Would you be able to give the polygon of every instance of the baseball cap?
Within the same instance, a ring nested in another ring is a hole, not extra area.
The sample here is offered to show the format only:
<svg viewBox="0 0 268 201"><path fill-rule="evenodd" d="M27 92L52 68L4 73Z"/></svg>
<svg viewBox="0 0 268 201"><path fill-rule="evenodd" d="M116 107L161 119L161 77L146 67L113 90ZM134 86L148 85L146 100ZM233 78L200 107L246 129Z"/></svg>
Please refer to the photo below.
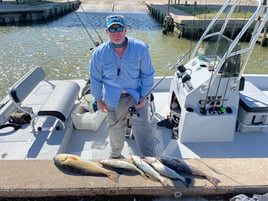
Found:
<svg viewBox="0 0 268 201"><path fill-rule="evenodd" d="M106 19L106 24L107 28L111 27L113 25L117 24L122 26L123 27L125 26L124 17L121 15L109 15L111 16L107 16Z"/></svg>

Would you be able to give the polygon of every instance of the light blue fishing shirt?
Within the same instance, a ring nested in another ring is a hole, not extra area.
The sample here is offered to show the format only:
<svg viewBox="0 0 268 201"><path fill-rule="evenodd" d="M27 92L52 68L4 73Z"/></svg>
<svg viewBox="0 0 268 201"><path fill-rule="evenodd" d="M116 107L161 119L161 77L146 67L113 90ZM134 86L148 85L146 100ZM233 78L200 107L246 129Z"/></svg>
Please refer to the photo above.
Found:
<svg viewBox="0 0 268 201"><path fill-rule="evenodd" d="M136 101L138 103L141 96L145 96L149 93L153 86L154 82L154 68L152 64L148 49L148 45L139 40L132 38L128 38L128 43L126 48L121 58L112 47L109 40L96 48L93 53L90 64L90 74L91 92L96 101L103 99L103 95L106 104L111 107L117 107L122 91L125 91L131 95Z"/></svg>

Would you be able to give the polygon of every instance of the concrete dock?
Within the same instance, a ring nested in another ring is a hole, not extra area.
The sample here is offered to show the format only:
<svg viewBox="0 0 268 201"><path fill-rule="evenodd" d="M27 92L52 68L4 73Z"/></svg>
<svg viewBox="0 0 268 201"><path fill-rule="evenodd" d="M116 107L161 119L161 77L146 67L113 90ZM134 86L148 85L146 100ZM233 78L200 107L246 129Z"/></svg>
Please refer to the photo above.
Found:
<svg viewBox="0 0 268 201"><path fill-rule="evenodd" d="M73 1L67 1L45 2L40 2L42 3L36 5L32 5L29 3L25 3L21 4L17 3L14 1L6 1L0 2L0 25L20 24L25 23L30 23L51 20L49 19L54 19L76 10L79 8L81 2L79 0L75 0Z"/></svg>
<svg viewBox="0 0 268 201"><path fill-rule="evenodd" d="M167 0L137 0L126 3L124 0L119 0L111 2L107 0L100 0L102 1L93 0L89 2L84 0L82 0L82 5L85 10L89 12L93 12L97 11L99 12L112 11L116 12L117 11L145 12L148 12L162 24L166 14L170 12L170 14L174 20L175 28L173 31L178 37L183 37L191 39L199 39L203 32L208 25L211 20L205 19L199 19L189 14L182 11L169 6ZM200 0L202 1L197 1L197 5L202 4L207 4L213 6L220 6L226 1L222 0L217 1L209 0ZM236 20L233 24L236 24L236 29L241 30L245 23L245 20ZM259 39L261 45L266 46L267 34ZM229 25L230 35L231 35L233 31L232 21ZM189 5L194 5L195 0L188 0L187 3ZM241 5L248 5L248 1L241 0ZM217 24L220 28L224 21L223 19L222 22ZM171 4L179 1L171 0L170 3Z"/></svg>
<svg viewBox="0 0 268 201"><path fill-rule="evenodd" d="M180 10L174 8L165 4L154 3L150 3L146 4L152 16L156 18L162 25L166 14L169 13L172 18L174 19L175 29L171 31L176 33L178 37L182 37L192 39L199 39L210 22L210 19L200 19L193 16ZM234 19L230 20L227 26L225 35L231 37L235 33L239 33L247 22L243 19ZM258 41L262 46L266 46L267 37L266 30L267 32L268 21L266 27L263 34L259 37ZM220 2L207 2L207 4L216 8L220 7ZM220 29L224 23L224 19L218 21L216 28ZM194 5L194 3L187 2L187 5ZM248 34L251 35L253 29L248 31ZM247 7L247 4L243 5L244 2L242 0L241 5ZM197 3L198 4L202 4L202 1ZM235 24L235 30L233 29Z"/></svg>
<svg viewBox="0 0 268 201"><path fill-rule="evenodd" d="M217 178L221 181L218 186L214 186L205 179L196 177L193 177L193 182L190 187L186 187L179 181L169 180L169 187L163 187L159 182L144 178L139 175L121 175L117 184L104 176L82 176L69 174L58 169L54 164L52 160L25 160L23 161L9 160L0 161L0 172L1 176L0 185L0 197L37 197L80 196L120 195L166 196L172 199L175 194L181 194L185 197L202 196L221 196L242 194L263 194L268 192L268 158L245 158L229 159L189 159L185 161L210 175Z"/></svg>

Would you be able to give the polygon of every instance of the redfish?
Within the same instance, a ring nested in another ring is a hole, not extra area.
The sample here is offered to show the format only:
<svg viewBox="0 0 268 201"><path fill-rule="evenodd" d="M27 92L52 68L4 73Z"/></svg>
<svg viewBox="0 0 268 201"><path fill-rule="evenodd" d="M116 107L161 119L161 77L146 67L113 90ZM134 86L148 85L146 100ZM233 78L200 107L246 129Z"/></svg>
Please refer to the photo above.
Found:
<svg viewBox="0 0 268 201"><path fill-rule="evenodd" d="M183 159L169 157L165 156L161 156L160 159L161 162L165 165L173 169L178 173L183 174L194 175L199 176L205 178L212 184L215 186L217 186L220 181L220 180L205 173L193 166L188 164L182 160Z"/></svg>
<svg viewBox="0 0 268 201"><path fill-rule="evenodd" d="M172 179L176 179L181 180L187 187L191 183L191 179L190 178L186 178L181 175L174 170L165 165L161 162L160 162L158 158L154 157L144 157L144 160L149 164L158 172L162 175Z"/></svg>
<svg viewBox="0 0 268 201"><path fill-rule="evenodd" d="M102 167L96 163L92 161L83 159L82 158L75 155L67 154L58 154L53 158L54 162L57 167L65 169L65 170L78 173L82 175L104 175L108 177L110 179L115 182L118 182L119 176L116 172L108 170Z"/></svg>

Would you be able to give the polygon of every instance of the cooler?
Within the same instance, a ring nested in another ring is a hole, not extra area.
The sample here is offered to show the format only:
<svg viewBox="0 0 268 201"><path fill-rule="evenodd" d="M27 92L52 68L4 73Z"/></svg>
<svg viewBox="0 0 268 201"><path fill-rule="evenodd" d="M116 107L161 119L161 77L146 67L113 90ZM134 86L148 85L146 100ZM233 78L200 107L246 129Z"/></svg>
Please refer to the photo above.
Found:
<svg viewBox="0 0 268 201"><path fill-rule="evenodd" d="M260 132L264 131L264 129L268 127L268 96L264 93L252 83L246 80L244 90L240 92L240 98L238 116L238 125L237 130L240 132Z"/></svg>

